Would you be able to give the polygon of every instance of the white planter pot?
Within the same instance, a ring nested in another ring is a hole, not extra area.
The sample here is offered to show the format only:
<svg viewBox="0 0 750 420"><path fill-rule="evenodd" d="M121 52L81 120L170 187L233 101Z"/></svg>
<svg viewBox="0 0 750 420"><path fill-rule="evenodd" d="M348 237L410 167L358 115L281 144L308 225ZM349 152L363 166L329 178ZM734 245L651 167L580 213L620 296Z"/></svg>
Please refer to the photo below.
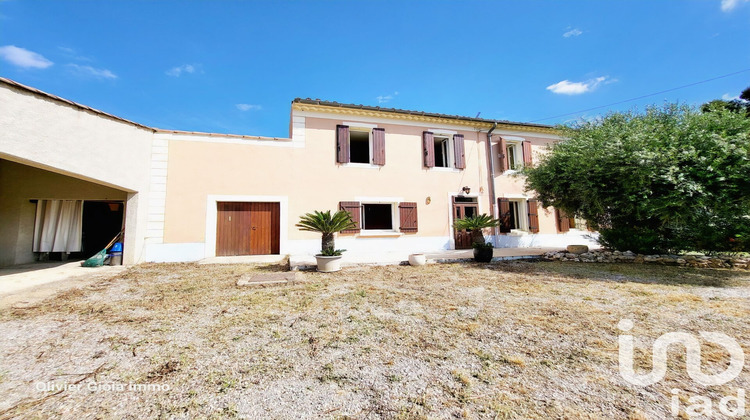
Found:
<svg viewBox="0 0 750 420"><path fill-rule="evenodd" d="M342 256L322 256L316 255L317 265L317 271L322 272L335 272L341 270L341 260Z"/></svg>
<svg viewBox="0 0 750 420"><path fill-rule="evenodd" d="M423 254L410 254L408 258L409 264L412 266L422 266L426 264L426 256Z"/></svg>

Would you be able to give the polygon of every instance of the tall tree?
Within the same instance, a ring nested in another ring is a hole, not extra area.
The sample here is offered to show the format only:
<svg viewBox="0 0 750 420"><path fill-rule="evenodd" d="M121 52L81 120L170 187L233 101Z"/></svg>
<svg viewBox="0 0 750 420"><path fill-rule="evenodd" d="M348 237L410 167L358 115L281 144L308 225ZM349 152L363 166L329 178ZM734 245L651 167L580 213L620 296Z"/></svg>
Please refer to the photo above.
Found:
<svg viewBox="0 0 750 420"><path fill-rule="evenodd" d="M612 113L596 121L582 121L570 127L560 127L565 140L552 145L536 167L525 169L527 190L534 190L544 206L552 206L587 219L600 233L600 241L605 245L616 249L647 253L690 250L715 251L750 250L750 119L730 110L717 108L704 113L689 107L673 104L660 107L650 107L643 113Z"/></svg>

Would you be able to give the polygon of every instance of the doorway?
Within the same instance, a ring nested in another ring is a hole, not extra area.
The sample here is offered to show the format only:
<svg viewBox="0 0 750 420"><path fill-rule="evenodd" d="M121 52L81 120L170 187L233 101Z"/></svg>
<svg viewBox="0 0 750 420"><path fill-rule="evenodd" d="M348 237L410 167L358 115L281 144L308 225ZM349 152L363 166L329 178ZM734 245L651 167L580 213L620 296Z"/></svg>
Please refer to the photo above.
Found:
<svg viewBox="0 0 750 420"><path fill-rule="evenodd" d="M124 202L120 201L91 201L85 200L83 204L82 227L82 247L80 257L85 259L92 256L106 247L109 242L123 229ZM118 240L122 242L123 237Z"/></svg>
<svg viewBox="0 0 750 420"><path fill-rule="evenodd" d="M479 212L477 198L475 197L453 196L453 220L461 219L478 215ZM472 248L472 243L471 232L466 230L458 230L454 229L454 235L455 249L468 249Z"/></svg>
<svg viewBox="0 0 750 420"><path fill-rule="evenodd" d="M216 256L262 255L279 254L280 242L280 203L266 202L217 202L217 221Z"/></svg>

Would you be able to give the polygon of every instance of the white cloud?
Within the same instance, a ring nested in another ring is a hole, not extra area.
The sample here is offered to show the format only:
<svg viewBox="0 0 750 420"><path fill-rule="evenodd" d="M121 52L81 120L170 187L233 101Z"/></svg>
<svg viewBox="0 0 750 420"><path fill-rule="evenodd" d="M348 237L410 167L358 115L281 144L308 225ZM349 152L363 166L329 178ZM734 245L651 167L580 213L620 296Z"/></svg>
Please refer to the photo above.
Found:
<svg viewBox="0 0 750 420"><path fill-rule="evenodd" d="M732 96L728 93L726 93L722 95L722 100L729 101L738 100L740 99L739 96Z"/></svg>
<svg viewBox="0 0 750 420"><path fill-rule="evenodd" d="M732 10L738 6L741 3L750 1L750 0L722 0L721 3L721 10L724 12L728 12Z"/></svg>
<svg viewBox="0 0 750 420"><path fill-rule="evenodd" d="M564 80L549 86L546 89L556 94L571 95L577 95L593 91L602 83L612 83L616 81L615 79L611 79L607 76L601 76L599 77L582 82L572 82L568 80Z"/></svg>
<svg viewBox="0 0 750 420"><path fill-rule="evenodd" d="M57 46L58 50L65 56L70 59L78 61L85 61L89 62L93 61L91 58L79 55L77 51L73 48L62 46Z"/></svg>
<svg viewBox="0 0 750 420"><path fill-rule="evenodd" d="M79 74L104 79L115 79L119 77L107 69L99 69L86 65L81 65L70 63L66 65L74 71Z"/></svg>
<svg viewBox="0 0 750 420"><path fill-rule="evenodd" d="M190 64L187 64L175 67L170 69L165 72L168 76L176 77L180 77L184 73L192 74L196 72L196 66Z"/></svg>
<svg viewBox="0 0 750 420"><path fill-rule="evenodd" d="M53 65L53 62L39 54L13 45L8 45L0 47L0 57L5 60L16 66L24 68L33 68L44 69Z"/></svg>
<svg viewBox="0 0 750 420"><path fill-rule="evenodd" d="M240 103L235 105L238 110L242 111L259 110L263 108L259 105L249 104Z"/></svg>
<svg viewBox="0 0 750 420"><path fill-rule="evenodd" d="M379 104L386 103L392 100L396 96L400 93L396 90L394 93L386 95L381 95L376 97L376 101L377 100Z"/></svg>
<svg viewBox="0 0 750 420"><path fill-rule="evenodd" d="M573 37L581 35L583 32L580 30L576 28L572 28L574 29L569 30L563 34L563 37L567 38L569 37Z"/></svg>

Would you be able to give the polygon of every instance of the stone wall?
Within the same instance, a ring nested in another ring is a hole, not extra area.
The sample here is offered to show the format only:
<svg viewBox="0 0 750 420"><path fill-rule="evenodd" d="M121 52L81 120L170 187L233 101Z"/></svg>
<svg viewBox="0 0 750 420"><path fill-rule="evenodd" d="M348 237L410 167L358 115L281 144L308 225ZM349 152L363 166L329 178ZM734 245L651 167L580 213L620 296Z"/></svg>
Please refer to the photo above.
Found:
<svg viewBox="0 0 750 420"><path fill-rule="evenodd" d="M703 256L699 255L646 255L638 254L628 251L623 252L617 251L613 251L598 250L582 253L572 253L565 251L557 251L544 254L543 259L549 261L569 261L591 263L601 262L606 263L621 263L654 264L679 266L705 268L727 268L750 269L750 257Z"/></svg>

